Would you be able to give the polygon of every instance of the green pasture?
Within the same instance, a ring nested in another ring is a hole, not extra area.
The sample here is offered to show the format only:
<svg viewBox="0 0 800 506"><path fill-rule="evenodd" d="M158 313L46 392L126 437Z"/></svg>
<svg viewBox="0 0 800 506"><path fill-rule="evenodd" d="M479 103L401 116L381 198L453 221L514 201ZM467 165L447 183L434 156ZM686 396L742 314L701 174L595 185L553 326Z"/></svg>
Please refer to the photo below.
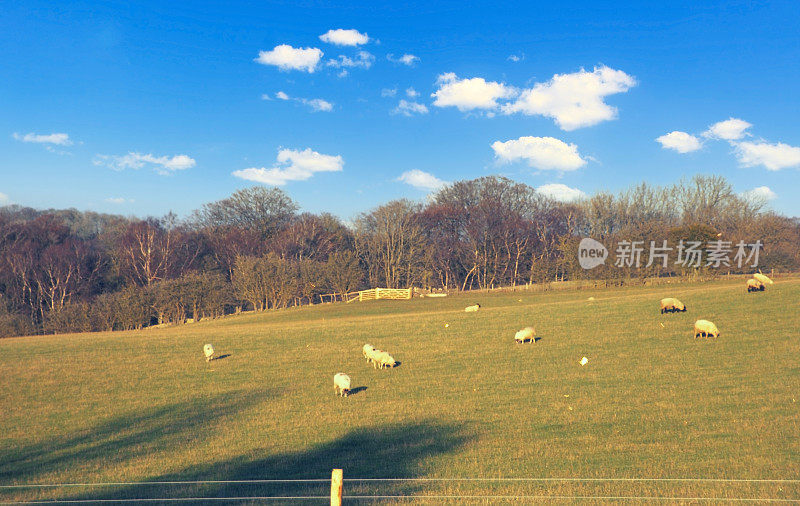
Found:
<svg viewBox="0 0 800 506"><path fill-rule="evenodd" d="M666 497L671 502L752 498L800 499L800 278L780 278L763 293L747 294L743 279L622 288L460 294L442 298L329 304L230 317L180 326L139 331L2 339L0 348L0 501L327 495L327 483L224 483L7 488L16 484L108 483L329 478L332 467L344 469L345 495L550 496L563 503L594 496L585 502L618 501L620 497ZM392 370L376 370L365 363L360 349L366 342L391 353L401 364ZM334 396L332 378L337 371L349 373L357 392L346 399ZM715 322L721 333L719 339L694 339L693 322L700 318ZM687 305L686 313L660 315L659 299L674 295ZM531 325L541 339L534 344L514 344L514 332ZM762 480L787 481L587 481L596 478ZM422 481L418 478L504 478L496 481ZM201 347L212 342L220 358L206 363ZM416 478L408 481L347 481L354 478ZM478 313L463 313L463 307L478 302L482 307ZM513 481L508 478L571 480ZM376 502L405 502L389 497ZM473 502L497 503L498 497Z"/></svg>

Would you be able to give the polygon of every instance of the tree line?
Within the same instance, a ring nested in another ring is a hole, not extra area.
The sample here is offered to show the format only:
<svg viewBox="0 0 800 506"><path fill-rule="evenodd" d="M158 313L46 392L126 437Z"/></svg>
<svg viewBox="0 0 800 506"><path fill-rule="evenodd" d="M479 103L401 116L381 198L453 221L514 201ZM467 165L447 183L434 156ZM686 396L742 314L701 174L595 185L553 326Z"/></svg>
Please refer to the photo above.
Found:
<svg viewBox="0 0 800 506"><path fill-rule="evenodd" d="M758 268L791 272L800 266L800 221L770 212L763 201L737 194L722 176L700 176L663 187L642 183L615 195L602 192L573 203L559 202L537 192L533 187L502 177L492 176L449 184L422 202L395 200L359 215L348 226L331 214L300 213L297 204L281 189L256 187L239 190L226 199L206 204L182 220L173 214L145 219L72 210L39 210L13 205L0 208L0 337L41 333L120 330L209 318L251 309L259 311L320 302L322 294L341 294L372 287L462 290L590 278L619 279L652 276L680 276L753 271L753 265L686 265L676 261L681 252L671 247L668 261L637 265L607 263L589 271L579 266L578 249L582 237L591 237L612 248L616 244L712 244L763 243Z"/></svg>

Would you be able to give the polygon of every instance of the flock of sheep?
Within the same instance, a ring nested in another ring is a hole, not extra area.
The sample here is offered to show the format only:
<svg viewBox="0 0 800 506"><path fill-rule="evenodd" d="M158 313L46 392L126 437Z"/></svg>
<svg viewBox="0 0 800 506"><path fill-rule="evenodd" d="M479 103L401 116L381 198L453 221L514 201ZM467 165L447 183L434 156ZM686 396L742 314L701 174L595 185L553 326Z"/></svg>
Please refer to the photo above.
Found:
<svg viewBox="0 0 800 506"><path fill-rule="evenodd" d="M694 334L695 338L700 337L708 338L713 336L715 338L719 336L719 331L714 323L710 321L701 319L696 321L694 325ZM756 273L752 279L747 280L746 286L748 293L756 291L765 291L765 284L773 284L772 280L764 274ZM682 302L675 298L665 298L660 301L660 308L662 314L669 312L686 312L686 306Z"/></svg>
<svg viewBox="0 0 800 506"><path fill-rule="evenodd" d="M362 353L367 362L372 364L375 369L392 368L399 364L388 352L380 350L369 344L365 344L362 349ZM701 319L694 323L694 337L719 337L719 331L713 322ZM346 373L336 373L333 379L335 395L347 397L351 391L351 379ZM679 312L685 312L688 307L675 297L661 298L660 305L661 314ZM753 278L748 280L746 284L748 293L756 291L765 291L765 284L773 284L772 279L758 272ZM525 327L517 332L514 337L515 343L536 342L535 331L533 327ZM210 344L205 344L203 350L206 360L210 361L214 359L214 347ZM465 307L464 312L476 312L481 308L480 303ZM580 364L585 366L586 356ZM591 296L590 301L595 300Z"/></svg>

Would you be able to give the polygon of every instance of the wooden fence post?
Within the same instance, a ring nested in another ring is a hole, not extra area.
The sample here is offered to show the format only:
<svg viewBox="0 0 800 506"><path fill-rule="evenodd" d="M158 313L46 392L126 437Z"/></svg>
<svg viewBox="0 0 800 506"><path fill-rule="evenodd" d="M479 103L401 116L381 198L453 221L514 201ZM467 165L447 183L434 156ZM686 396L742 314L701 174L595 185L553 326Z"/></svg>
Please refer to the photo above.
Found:
<svg viewBox="0 0 800 506"><path fill-rule="evenodd" d="M333 469L332 473L331 484L331 506L341 506L342 502L343 482L343 474L342 469Z"/></svg>

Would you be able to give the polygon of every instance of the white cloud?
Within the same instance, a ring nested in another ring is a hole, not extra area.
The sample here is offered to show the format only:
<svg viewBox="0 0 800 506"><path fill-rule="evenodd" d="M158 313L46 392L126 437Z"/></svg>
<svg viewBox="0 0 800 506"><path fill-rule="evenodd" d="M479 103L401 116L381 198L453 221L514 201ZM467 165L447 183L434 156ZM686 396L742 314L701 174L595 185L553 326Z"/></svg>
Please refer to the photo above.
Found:
<svg viewBox="0 0 800 506"><path fill-rule="evenodd" d="M710 126L702 135L706 138L731 141L740 139L746 135L745 130L752 126L751 124L740 119L730 118L727 120L718 122Z"/></svg>
<svg viewBox="0 0 800 506"><path fill-rule="evenodd" d="M29 143L34 143L51 144L63 146L69 146L74 143L69 139L69 135L65 133L55 133L43 135L43 134L28 133L23 136L16 132L12 134L13 138L19 141Z"/></svg>
<svg viewBox="0 0 800 506"><path fill-rule="evenodd" d="M306 99L302 98L297 100L310 107L314 112L318 112L322 111L327 112L332 111L333 107L332 103L322 99L317 98L315 99Z"/></svg>
<svg viewBox="0 0 800 506"><path fill-rule="evenodd" d="M391 54L387 54L387 59L394 63L398 63L403 64L408 66L412 66L416 63L420 61L420 58L412 54L404 54L398 58L395 58L393 54L389 53Z"/></svg>
<svg viewBox="0 0 800 506"><path fill-rule="evenodd" d="M0 206L9 204L11 202L10 201L9 197L5 194L4 193L0 193Z"/></svg>
<svg viewBox="0 0 800 506"><path fill-rule="evenodd" d="M423 104L412 101L406 101L405 99L401 99L398 105L392 112L394 114L402 114L406 116L411 116L414 114L426 114L429 112L427 107Z"/></svg>
<svg viewBox="0 0 800 506"><path fill-rule="evenodd" d="M357 67L369 69L376 58L370 53L366 51L358 51L356 59L343 55L339 55L337 59L328 60L327 66L338 68L353 68ZM346 75L345 71L344 75Z"/></svg>
<svg viewBox="0 0 800 506"><path fill-rule="evenodd" d="M97 155L93 164L100 166L106 166L114 170L120 171L126 169L139 169L147 165L151 165L156 172L161 175L166 175L176 171L185 170L195 166L197 161L186 155L165 156L157 157L151 154L143 154L135 152L130 152L126 155L117 156L105 155Z"/></svg>
<svg viewBox="0 0 800 506"><path fill-rule="evenodd" d="M572 171L584 166L587 162L579 155L576 144L567 144L560 140L550 137L541 137L525 136L518 139L504 142L496 141L491 146L498 158L503 161L510 162L525 160L532 167L542 170Z"/></svg>
<svg viewBox="0 0 800 506"><path fill-rule="evenodd" d="M259 182L264 184L278 186L283 185L290 181L301 181L309 179L317 172L334 172L343 170L344 161L342 157L322 154L307 148L302 151L287 149L281 149L278 154L276 165L270 168L250 168L234 171L232 175L242 179Z"/></svg>
<svg viewBox="0 0 800 506"><path fill-rule="evenodd" d="M439 89L431 95L435 99L433 104L440 107L454 106L463 112L475 109L482 109L489 110L498 108L498 100L515 96L517 91L513 88L497 82L487 81L482 78L460 79L453 73L445 73L438 77L437 82Z"/></svg>
<svg viewBox="0 0 800 506"><path fill-rule="evenodd" d="M685 132L679 131L674 131L656 138L656 141L660 143L664 149L671 149L680 153L686 153L698 150L702 147L701 141L696 137Z"/></svg>
<svg viewBox="0 0 800 506"><path fill-rule="evenodd" d="M556 183L542 185L536 188L537 192L560 202L571 202L586 197L586 193L576 188L573 188L563 184Z"/></svg>
<svg viewBox="0 0 800 506"><path fill-rule="evenodd" d="M524 60L525 56L524 53L520 55L517 55L513 54L508 56L507 59L508 61L517 62Z"/></svg>
<svg viewBox="0 0 800 506"><path fill-rule="evenodd" d="M515 102L504 105L502 109L505 114L521 113L528 115L541 115L553 118L562 130L569 131L594 125L617 117L617 109L603 102L605 96L626 92L636 84L636 79L622 71L612 69L606 66L600 66L589 72L582 70L569 74L557 74L547 83L537 83L533 88L523 90Z"/></svg>
<svg viewBox="0 0 800 506"><path fill-rule="evenodd" d="M775 171L787 168L796 167L800 167L800 147L797 147L782 143L769 143L765 141L751 142L740 142L734 143L735 152L738 160L741 165L747 167L762 165L769 170Z"/></svg>
<svg viewBox="0 0 800 506"><path fill-rule="evenodd" d="M356 46L368 43L370 39L366 33L361 33L354 29L333 29L318 37L324 42L341 46Z"/></svg>
<svg viewBox="0 0 800 506"><path fill-rule="evenodd" d="M289 96L284 92L282 91L278 91L276 94L276 98L280 99L281 100L289 100Z"/></svg>
<svg viewBox="0 0 800 506"><path fill-rule="evenodd" d="M429 173L416 169L404 172L397 180L421 190L429 190L427 191L437 190L449 183L440 179Z"/></svg>
<svg viewBox="0 0 800 506"><path fill-rule="evenodd" d="M394 89L385 88L381 90L381 96L384 97L392 97L396 96L398 90L396 88Z"/></svg>
<svg viewBox="0 0 800 506"><path fill-rule="evenodd" d="M421 94L412 87L410 87L405 90L406 96L413 99L416 98Z"/></svg>
<svg viewBox="0 0 800 506"><path fill-rule="evenodd" d="M127 203L132 203L136 201L134 199L130 199L119 197L110 197L105 199L106 202L119 205Z"/></svg>
<svg viewBox="0 0 800 506"><path fill-rule="evenodd" d="M766 202L777 198L777 194L773 191L767 186L760 186L746 191L739 194L746 199L750 200L754 200Z"/></svg>
<svg viewBox="0 0 800 506"><path fill-rule="evenodd" d="M300 70L312 73L316 70L323 53L319 48L295 48L286 44L276 46L272 51L260 51L258 56L254 61L266 65L273 65L278 67L282 70Z"/></svg>

